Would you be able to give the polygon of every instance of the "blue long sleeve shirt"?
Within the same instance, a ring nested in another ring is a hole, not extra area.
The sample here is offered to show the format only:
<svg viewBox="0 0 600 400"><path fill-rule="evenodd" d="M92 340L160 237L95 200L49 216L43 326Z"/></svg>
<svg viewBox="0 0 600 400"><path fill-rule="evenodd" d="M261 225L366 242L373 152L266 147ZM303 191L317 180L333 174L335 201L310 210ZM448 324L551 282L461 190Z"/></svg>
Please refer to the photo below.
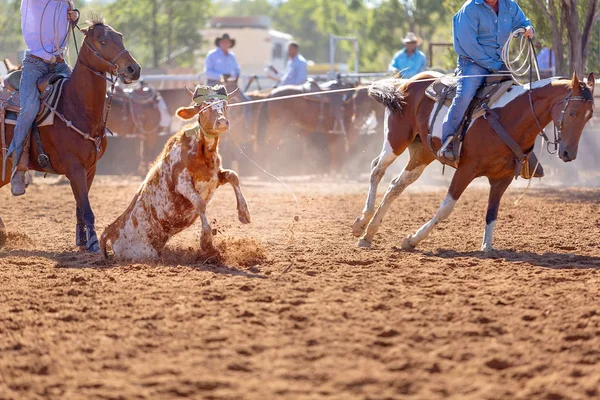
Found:
<svg viewBox="0 0 600 400"><path fill-rule="evenodd" d="M230 50L226 55L219 47L210 51L207 55L205 61L205 67L204 71L207 80L219 81L222 75L229 75L233 78L238 78L240 74L240 68L235 56Z"/></svg>
<svg viewBox="0 0 600 400"><path fill-rule="evenodd" d="M307 61L302 55L298 54L292 59L289 59L287 63L286 70L281 80L281 85L299 85L304 83L307 79Z"/></svg>
<svg viewBox="0 0 600 400"><path fill-rule="evenodd" d="M426 56L421 51L417 50L409 56L405 49L402 49L395 54L388 68L390 72L400 71L402 77L408 79L425 70L426 66Z"/></svg>
<svg viewBox="0 0 600 400"><path fill-rule="evenodd" d="M531 26L531 22L514 0L498 0L498 14L483 0L468 0L456 14L453 19L453 27L454 47L459 56L470 58L479 65L492 71L496 71L502 68L501 54L503 46L507 40L511 32L518 28Z"/></svg>

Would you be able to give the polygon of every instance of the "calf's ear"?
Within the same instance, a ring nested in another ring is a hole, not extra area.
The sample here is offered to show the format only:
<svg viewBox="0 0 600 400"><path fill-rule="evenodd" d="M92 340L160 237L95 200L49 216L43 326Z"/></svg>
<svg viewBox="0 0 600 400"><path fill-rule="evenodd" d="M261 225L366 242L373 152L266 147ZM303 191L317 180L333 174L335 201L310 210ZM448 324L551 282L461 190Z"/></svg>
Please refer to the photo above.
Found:
<svg viewBox="0 0 600 400"><path fill-rule="evenodd" d="M191 106L189 107L180 107L176 112L177 116L182 119L185 120L189 120L193 118L197 115L197 111L195 106Z"/></svg>

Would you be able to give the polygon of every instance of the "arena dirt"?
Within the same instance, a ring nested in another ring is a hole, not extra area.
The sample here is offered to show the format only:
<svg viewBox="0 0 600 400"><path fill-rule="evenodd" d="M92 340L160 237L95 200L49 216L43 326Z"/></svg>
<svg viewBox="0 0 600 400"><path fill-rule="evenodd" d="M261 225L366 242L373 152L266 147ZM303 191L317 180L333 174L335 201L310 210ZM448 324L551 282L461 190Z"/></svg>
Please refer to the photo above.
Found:
<svg viewBox="0 0 600 400"><path fill-rule="evenodd" d="M371 250L359 250L349 227L362 208L367 183L292 182L301 203L299 213L291 196L277 185L246 180L244 190L251 208L253 223L247 227L237 223L233 190L222 187L208 209L220 254L217 258L199 253L198 225L173 239L157 265L118 263L78 252L74 245L74 202L68 185L50 185L39 179L23 198L13 199L7 189L0 191L0 213L9 231L0 257L0 399L430 399L588 399L600 397L600 190L533 189L518 208L512 204L521 191L511 190L502 205L494 243L499 250L488 256L479 252L488 192L470 188L457 205L455 213L414 252L399 251L395 246L432 216L445 194L441 191L408 192L392 206ZM90 194L100 232L126 208L140 180L99 178Z"/></svg>

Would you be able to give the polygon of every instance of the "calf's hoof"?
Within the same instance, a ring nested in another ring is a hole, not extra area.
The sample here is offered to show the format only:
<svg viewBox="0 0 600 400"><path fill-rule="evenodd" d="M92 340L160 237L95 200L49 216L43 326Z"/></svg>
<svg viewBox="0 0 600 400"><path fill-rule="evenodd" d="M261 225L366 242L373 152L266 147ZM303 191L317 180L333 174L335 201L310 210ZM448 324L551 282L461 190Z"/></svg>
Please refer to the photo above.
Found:
<svg viewBox="0 0 600 400"><path fill-rule="evenodd" d="M409 235L403 239L402 246L401 246L403 250L407 251L411 251L415 249L416 247L415 245L411 244L411 239L413 238Z"/></svg>
<svg viewBox="0 0 600 400"><path fill-rule="evenodd" d="M239 221L243 224L247 224L251 223L251 217L249 212L247 208L246 209L242 209L238 210L238 217Z"/></svg>
<svg viewBox="0 0 600 400"><path fill-rule="evenodd" d="M361 237L364 233L366 228L366 224L365 223L361 223L361 218L357 217L354 222L352 226L353 234L356 237Z"/></svg>
<svg viewBox="0 0 600 400"><path fill-rule="evenodd" d="M366 239L365 238L361 238L358 242L358 247L361 248L370 248L372 247L372 243Z"/></svg>

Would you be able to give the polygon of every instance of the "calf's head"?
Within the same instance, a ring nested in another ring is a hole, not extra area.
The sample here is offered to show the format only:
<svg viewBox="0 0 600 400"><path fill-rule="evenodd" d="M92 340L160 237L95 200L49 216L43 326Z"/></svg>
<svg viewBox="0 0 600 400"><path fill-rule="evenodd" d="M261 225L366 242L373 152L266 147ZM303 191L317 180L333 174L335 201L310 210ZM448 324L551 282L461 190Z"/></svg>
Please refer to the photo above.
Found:
<svg viewBox="0 0 600 400"><path fill-rule="evenodd" d="M227 115L228 109L227 100L228 98L226 89L221 85L216 85L212 87L200 85L198 85L192 95L194 105L187 107L182 107L177 110L177 116L184 120L189 120L196 118L201 131L205 135L212 137L217 137L229 129L229 123Z"/></svg>

